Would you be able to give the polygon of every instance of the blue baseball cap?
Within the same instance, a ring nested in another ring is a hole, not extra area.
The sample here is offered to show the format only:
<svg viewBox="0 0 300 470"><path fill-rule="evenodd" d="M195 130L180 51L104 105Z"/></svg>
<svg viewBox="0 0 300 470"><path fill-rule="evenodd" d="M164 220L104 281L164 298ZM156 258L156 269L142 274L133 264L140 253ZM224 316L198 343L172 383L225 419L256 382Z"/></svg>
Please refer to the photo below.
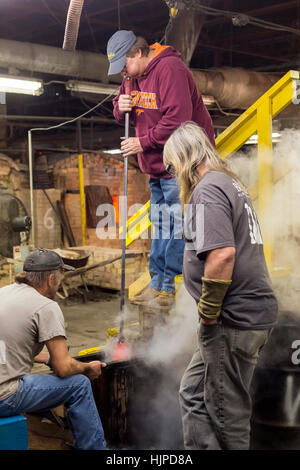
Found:
<svg viewBox="0 0 300 470"><path fill-rule="evenodd" d="M109 40L107 44L107 56L110 63L108 75L112 75L121 73L125 65L126 54L130 49L136 41L136 36L132 31L120 30L115 33Z"/></svg>

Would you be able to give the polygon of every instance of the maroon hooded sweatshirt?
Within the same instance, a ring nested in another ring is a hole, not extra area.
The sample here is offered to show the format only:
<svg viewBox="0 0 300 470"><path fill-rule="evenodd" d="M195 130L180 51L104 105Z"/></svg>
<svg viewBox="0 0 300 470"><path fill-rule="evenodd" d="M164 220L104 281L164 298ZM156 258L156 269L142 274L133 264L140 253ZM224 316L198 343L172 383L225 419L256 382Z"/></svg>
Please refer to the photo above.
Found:
<svg viewBox="0 0 300 470"><path fill-rule="evenodd" d="M141 170L154 178L167 178L172 177L166 171L163 161L163 149L164 145L174 130L181 124L187 121L193 121L204 129L214 146L214 132L211 118L194 81L192 73L180 58L180 53L170 46L161 46L158 42L149 47L155 50L155 55L148 65L142 77L135 79L131 79L131 95L133 99L133 107L130 117L135 126L137 136L144 151L138 154L138 160ZM124 114L120 113L118 105L119 94L125 94L124 79L118 95L113 101L115 118L119 123L123 124L125 120Z"/></svg>

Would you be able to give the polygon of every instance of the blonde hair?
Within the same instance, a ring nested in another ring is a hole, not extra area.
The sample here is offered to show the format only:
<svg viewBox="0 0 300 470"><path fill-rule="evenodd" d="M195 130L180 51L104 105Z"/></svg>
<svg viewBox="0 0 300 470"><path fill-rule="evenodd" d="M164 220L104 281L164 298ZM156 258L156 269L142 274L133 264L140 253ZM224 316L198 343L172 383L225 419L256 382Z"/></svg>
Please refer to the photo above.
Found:
<svg viewBox="0 0 300 470"><path fill-rule="evenodd" d="M205 132L195 122L189 121L180 125L172 134L167 141L164 147L163 159L165 166L172 165L176 173L176 177L180 186L180 199L183 206L188 203L194 189L199 182L201 178L197 170L198 167L203 165L206 169L222 172L232 177L245 189L243 185L235 174L230 169L229 165L226 160L222 159L215 148L211 143Z"/></svg>

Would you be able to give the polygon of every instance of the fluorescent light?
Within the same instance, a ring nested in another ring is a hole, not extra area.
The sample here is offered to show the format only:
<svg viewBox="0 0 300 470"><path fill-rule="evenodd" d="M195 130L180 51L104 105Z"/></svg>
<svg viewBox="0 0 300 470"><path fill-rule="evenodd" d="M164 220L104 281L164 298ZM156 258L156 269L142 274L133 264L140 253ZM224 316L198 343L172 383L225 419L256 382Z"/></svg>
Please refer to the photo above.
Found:
<svg viewBox="0 0 300 470"><path fill-rule="evenodd" d="M108 95L112 94L117 95L119 91L119 87L117 86L102 84L98 82L83 82L71 80L66 83L66 89L71 91L78 92L98 94L103 94Z"/></svg>
<svg viewBox="0 0 300 470"><path fill-rule="evenodd" d="M109 150L103 151L103 153L110 154L121 154L121 150L119 149L113 149Z"/></svg>
<svg viewBox="0 0 300 470"><path fill-rule="evenodd" d="M37 96L42 94L44 90L43 87L43 80L35 79L31 79L23 77L18 77L0 74L0 92L11 93L18 93L31 95L35 95Z"/></svg>
<svg viewBox="0 0 300 470"><path fill-rule="evenodd" d="M277 132L273 132L275 133L272 133L272 139L277 139L278 137L278 140L281 136L281 134Z"/></svg>
<svg viewBox="0 0 300 470"><path fill-rule="evenodd" d="M257 134L253 134L245 143L247 145L259 144L258 143L258 138ZM272 142L275 143L279 142L280 140L281 134L277 132L273 132L275 133L272 133Z"/></svg>

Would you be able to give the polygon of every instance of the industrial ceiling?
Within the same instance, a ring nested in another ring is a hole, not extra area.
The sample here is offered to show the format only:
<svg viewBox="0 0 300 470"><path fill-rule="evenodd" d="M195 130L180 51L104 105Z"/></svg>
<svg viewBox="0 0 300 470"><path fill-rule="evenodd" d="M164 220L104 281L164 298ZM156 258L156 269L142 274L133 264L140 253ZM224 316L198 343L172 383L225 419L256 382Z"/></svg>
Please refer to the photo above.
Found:
<svg viewBox="0 0 300 470"><path fill-rule="evenodd" d="M2 108L2 114L8 117L1 121L7 127L5 132L1 131L1 146L4 153L25 160L26 133L29 128L49 126L60 122L65 118L79 116L106 96L87 93L79 94L66 89L65 83L73 78L106 82L106 44L110 36L118 29L131 29L138 35L144 36L150 43L163 40L168 25L166 37L172 45L177 46L185 37L176 21L169 23L169 6L185 7L184 14L196 32L191 50L191 60L186 61L192 69L204 70L213 68L242 67L248 70L267 73L279 78L290 69L299 69L300 15L300 0L289 1L277 0L217 0L172 2L167 0L85 0L80 22L76 51L85 51L99 56L93 68L93 76L84 77L85 64L81 67L83 76L78 78L78 73L68 71L63 74L59 68L50 72L46 67L39 70L30 65L21 65L16 53L11 52L5 40L18 42L21 56L24 43L62 48L69 0L2 0L0 6L0 72L44 79L45 87L42 96L6 94L6 108ZM113 121L111 98L82 121L83 133L83 147L88 151L118 146L122 129ZM62 150L75 148L74 141L76 126L69 125L49 133L37 136L35 140L35 149ZM242 112L242 108L222 106L209 107L215 123L227 124ZM5 50L9 51L9 63L4 60ZM47 63L47 50L44 54L44 62Z"/></svg>

